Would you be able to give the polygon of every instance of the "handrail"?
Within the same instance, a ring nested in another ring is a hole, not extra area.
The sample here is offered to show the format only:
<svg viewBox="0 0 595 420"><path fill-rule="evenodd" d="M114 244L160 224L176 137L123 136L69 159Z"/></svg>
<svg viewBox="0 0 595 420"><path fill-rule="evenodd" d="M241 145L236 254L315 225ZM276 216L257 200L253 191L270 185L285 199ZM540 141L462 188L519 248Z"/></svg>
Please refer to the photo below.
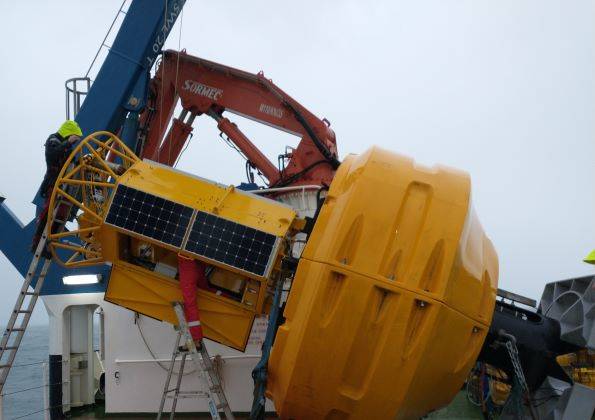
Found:
<svg viewBox="0 0 595 420"><path fill-rule="evenodd" d="M109 49L109 48L105 43L115 24L118 17L119 17L120 13L125 14L126 14L123 10L125 4L127 0L123 0L123 1L110 26L93 59L85 75L85 78L88 78L91 70L96 61L101 50L104 46Z"/></svg>
<svg viewBox="0 0 595 420"><path fill-rule="evenodd" d="M144 363L167 362L171 362L171 357L166 359L115 359L114 362L116 364L133 364ZM213 359L220 358L223 360L236 360L253 359L257 359L261 357L261 355L251 354L249 355L230 355L224 356L218 355L210 357ZM181 361L181 358L176 358L176 361Z"/></svg>

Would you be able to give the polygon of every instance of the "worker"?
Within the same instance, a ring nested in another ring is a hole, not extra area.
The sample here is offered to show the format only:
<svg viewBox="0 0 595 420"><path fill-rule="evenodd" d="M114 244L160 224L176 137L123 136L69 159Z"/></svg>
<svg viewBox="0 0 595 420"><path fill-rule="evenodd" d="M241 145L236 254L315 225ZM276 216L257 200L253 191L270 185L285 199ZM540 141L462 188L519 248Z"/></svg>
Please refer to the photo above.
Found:
<svg viewBox="0 0 595 420"><path fill-rule="evenodd" d="M595 265L595 250L592 250L583 260L584 262Z"/></svg>
<svg viewBox="0 0 595 420"><path fill-rule="evenodd" d="M72 147L82 137L82 132L77 122L70 120L66 120L60 127L57 132L50 135L47 139L44 145L45 149L46 171L43 181L39 189L40 196L45 199L44 207L38 217L37 222L37 227L31 245L31 251L34 252L37 246L47 222L51 193L59 174L71 151ZM66 206L62 209L58 209L58 213L67 211ZM44 257L49 258L49 253L44 249ZM62 218L68 215L59 213L58 217Z"/></svg>

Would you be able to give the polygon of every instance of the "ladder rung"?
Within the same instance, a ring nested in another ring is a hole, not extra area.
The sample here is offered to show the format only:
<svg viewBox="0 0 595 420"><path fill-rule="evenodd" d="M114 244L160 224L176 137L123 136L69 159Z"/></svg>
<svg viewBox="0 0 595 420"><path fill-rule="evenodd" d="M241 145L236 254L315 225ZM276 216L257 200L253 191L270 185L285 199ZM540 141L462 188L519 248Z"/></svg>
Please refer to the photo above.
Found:
<svg viewBox="0 0 595 420"><path fill-rule="evenodd" d="M7 327L6 332L9 333L14 332L25 331L25 328L19 327L14 327L16 328L8 329Z"/></svg>
<svg viewBox="0 0 595 420"><path fill-rule="evenodd" d="M10 323L11 327L6 328L2 340L2 344L8 344L13 333L17 334L12 344L0 348L0 353L3 357L5 351L11 352L3 364L0 364L0 370L2 370L0 377L0 394L1 394L7 378L13 365L12 364L20 345L27 326L27 321L32 313L48 270L51 264L51 260L44 261L41 271L37 275L37 267L42 258L41 253L36 250L34 257L30 264L21 289L11 316ZM37 247L42 249L47 242L47 235L45 231ZM32 281L35 277L38 281L33 291L29 291ZM18 314L25 314L21 321L17 324ZM27 296L31 296L28 302L25 302Z"/></svg>

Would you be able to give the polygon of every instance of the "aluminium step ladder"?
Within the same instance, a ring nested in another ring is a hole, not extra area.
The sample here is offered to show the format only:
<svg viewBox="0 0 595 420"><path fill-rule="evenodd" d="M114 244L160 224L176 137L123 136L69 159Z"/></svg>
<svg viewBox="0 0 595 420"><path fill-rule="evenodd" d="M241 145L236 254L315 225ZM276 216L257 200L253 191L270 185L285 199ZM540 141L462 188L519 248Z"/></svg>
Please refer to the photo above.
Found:
<svg viewBox="0 0 595 420"><path fill-rule="evenodd" d="M46 247L49 227L49 223L53 221L57 232L63 231L66 220L61 220L55 218L56 213L61 207L66 215L65 219L70 215L73 207L72 203L65 200L59 200L58 204L54 212L54 217L48 218L48 222L38 243L8 323L0 342L0 395L2 393L30 319L40 294L46 276L53 260L44 257L45 247ZM35 279L36 281L35 286L31 292L29 289ZM41 260L43 263L40 270L38 270Z"/></svg>
<svg viewBox="0 0 595 420"><path fill-rule="evenodd" d="M181 303L175 302L173 307L179 322L179 330L165 384L159 410L157 416L157 420L161 420L164 410L165 402L168 397L173 398L170 414L170 420L174 419L177 402L179 398L186 398L195 397L208 399L209 412L212 418L216 420L222 419L219 412L223 412L227 420L233 420L234 417L222 387L221 381L217 373L204 343L204 341L198 350L190 333ZM195 365L195 369L204 388L204 392L180 392L181 381L188 354ZM175 388L170 389L170 384L174 369L174 365L178 355L182 355ZM184 346L180 347L182 339ZM173 397L168 395L173 392Z"/></svg>
<svg viewBox="0 0 595 420"><path fill-rule="evenodd" d="M195 372L194 371L186 373L184 371L188 353L188 350L180 347L182 332L178 330L178 333L174 349L171 359L166 381L164 387L162 398L157 418L157 420L160 420L163 414L166 398L173 398L173 400L170 412L170 420L173 420L175 414L177 402L179 398L207 398L209 397L207 393L203 391L191 392L193 391L181 391L181 381L183 376L188 375ZM179 370L175 374L173 367L179 355L181 356ZM171 382L171 378L173 374L177 375L176 387L171 389L169 387ZM168 395L173 392L173 396Z"/></svg>

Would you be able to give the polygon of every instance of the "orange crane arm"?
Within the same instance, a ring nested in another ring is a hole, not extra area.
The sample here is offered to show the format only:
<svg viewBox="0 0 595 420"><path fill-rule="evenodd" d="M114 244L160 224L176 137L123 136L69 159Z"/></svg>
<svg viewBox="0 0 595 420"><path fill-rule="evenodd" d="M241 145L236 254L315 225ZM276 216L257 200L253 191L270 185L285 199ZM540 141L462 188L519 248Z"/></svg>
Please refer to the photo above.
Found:
<svg viewBox="0 0 595 420"><path fill-rule="evenodd" d="M270 80L265 78L262 72L254 74L188 55L184 52L166 51L152 84L151 104L142 116L142 122L147 130L146 140L141 151L142 156L170 165L174 164L190 134L195 117L204 114L216 119L219 128L267 179L270 186L280 186L302 184L330 184L338 165L336 139L328 121L317 117L280 89ZM225 110L296 135L301 139L296 149L284 157L288 160L287 164L277 168L241 131L238 126L222 115ZM179 117L173 119L170 131L166 132L178 101L184 109Z"/></svg>

